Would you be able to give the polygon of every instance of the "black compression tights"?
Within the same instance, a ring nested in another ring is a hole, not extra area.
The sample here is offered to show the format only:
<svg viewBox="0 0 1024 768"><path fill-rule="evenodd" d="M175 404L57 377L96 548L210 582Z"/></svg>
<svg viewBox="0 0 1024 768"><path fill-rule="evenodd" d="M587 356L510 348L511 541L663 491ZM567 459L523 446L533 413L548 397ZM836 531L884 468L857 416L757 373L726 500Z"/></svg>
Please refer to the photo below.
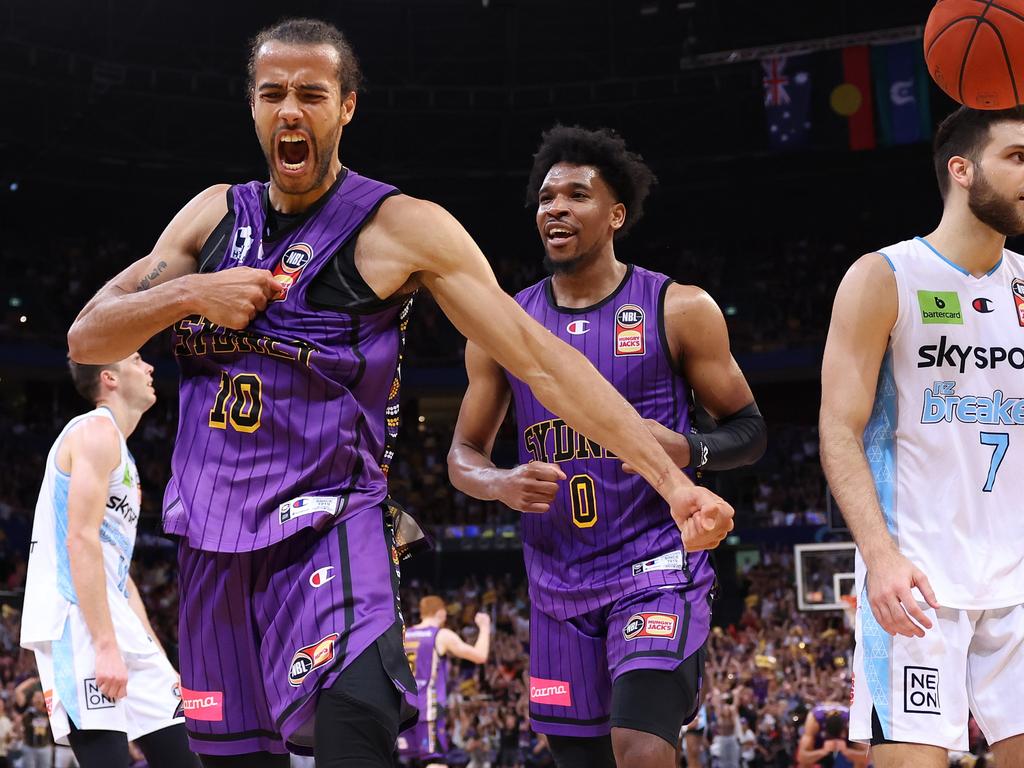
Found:
<svg viewBox="0 0 1024 768"><path fill-rule="evenodd" d="M127 768L129 762L128 741L125 732L104 730L81 730L73 727L68 739L80 768ZM135 742L143 752L151 768L199 768L199 760L189 749L184 725L174 725L141 737Z"/></svg>

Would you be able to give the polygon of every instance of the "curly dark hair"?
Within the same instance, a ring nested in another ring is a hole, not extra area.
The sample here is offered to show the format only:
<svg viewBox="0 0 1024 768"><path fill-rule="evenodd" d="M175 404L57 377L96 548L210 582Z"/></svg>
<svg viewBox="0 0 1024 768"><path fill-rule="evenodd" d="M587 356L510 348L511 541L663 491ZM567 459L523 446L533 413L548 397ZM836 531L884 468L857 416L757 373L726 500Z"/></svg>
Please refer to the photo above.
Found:
<svg viewBox="0 0 1024 768"><path fill-rule="evenodd" d="M615 234L616 239L624 236L643 215L643 204L657 179L640 155L627 149L624 139L611 129L605 128L590 130L577 125L571 127L558 124L542 134L541 144L535 154L527 188L527 204L537 206L540 186L551 167L558 163L595 167L604 181L610 186L617 200L625 206L626 212L623 225Z"/></svg>
<svg viewBox="0 0 1024 768"><path fill-rule="evenodd" d="M343 97L353 91L358 92L362 78L359 62L350 44L342 32L333 25L322 20L306 18L292 18L283 20L262 30L251 40L250 51L247 67L247 96L251 99L254 93L256 58L260 48L269 41L278 41L289 44L308 45L326 44L335 48L339 58L337 76Z"/></svg>

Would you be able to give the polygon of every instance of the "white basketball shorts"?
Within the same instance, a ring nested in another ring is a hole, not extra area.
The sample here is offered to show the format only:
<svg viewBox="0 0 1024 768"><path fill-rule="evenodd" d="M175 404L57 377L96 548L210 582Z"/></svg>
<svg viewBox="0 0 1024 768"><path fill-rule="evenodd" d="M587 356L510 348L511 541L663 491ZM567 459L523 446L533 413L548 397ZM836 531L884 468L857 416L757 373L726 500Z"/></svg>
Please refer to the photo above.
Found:
<svg viewBox="0 0 1024 768"><path fill-rule="evenodd" d="M933 625L921 639L887 635L873 615L864 592L858 602L850 724L850 739L869 743L872 738L872 709L876 714L883 738L893 741L924 744L962 751L968 749L968 713L972 713L990 744L1024 732L1024 708L1018 704L1021 682L1024 678L1024 605L989 610L933 609L924 602L918 603Z"/></svg>
<svg viewBox="0 0 1024 768"><path fill-rule="evenodd" d="M54 738L58 743L66 744L72 721L79 730L108 730L125 732L129 741L173 725L184 723L178 676L166 657L152 640L153 652L148 654L123 654L128 671L127 696L115 702L105 696L98 688L95 678L95 657L90 635L77 606L72 606L66 622L63 636L59 640L39 645L34 651Z"/></svg>

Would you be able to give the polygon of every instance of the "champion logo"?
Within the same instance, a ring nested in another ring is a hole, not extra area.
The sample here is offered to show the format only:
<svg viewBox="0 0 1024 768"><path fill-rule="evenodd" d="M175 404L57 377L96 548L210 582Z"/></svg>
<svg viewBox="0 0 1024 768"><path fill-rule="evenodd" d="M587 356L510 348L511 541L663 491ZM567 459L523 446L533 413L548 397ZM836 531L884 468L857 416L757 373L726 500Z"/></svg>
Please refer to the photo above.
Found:
<svg viewBox="0 0 1024 768"><path fill-rule="evenodd" d="M590 321L586 320L573 320L566 327L567 332L572 335L581 335L586 334L589 330Z"/></svg>
<svg viewBox="0 0 1024 768"><path fill-rule="evenodd" d="M312 587L317 588L323 586L335 578L333 573L334 567L332 566L327 566L315 570L310 576L308 581Z"/></svg>
<svg viewBox="0 0 1024 768"><path fill-rule="evenodd" d="M972 301L972 308L979 313L990 313L994 311L992 307L992 301L987 298L982 297L976 298Z"/></svg>

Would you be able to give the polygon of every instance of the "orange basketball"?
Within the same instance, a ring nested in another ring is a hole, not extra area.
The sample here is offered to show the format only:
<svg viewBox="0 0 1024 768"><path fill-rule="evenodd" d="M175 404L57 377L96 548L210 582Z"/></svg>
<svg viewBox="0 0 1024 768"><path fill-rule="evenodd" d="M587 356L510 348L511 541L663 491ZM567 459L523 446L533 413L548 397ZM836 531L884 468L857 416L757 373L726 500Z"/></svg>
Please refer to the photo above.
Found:
<svg viewBox="0 0 1024 768"><path fill-rule="evenodd" d="M924 31L924 51L928 69L936 83L954 100L976 109L1007 109L1024 102L1024 0L938 0L930 14Z"/></svg>

